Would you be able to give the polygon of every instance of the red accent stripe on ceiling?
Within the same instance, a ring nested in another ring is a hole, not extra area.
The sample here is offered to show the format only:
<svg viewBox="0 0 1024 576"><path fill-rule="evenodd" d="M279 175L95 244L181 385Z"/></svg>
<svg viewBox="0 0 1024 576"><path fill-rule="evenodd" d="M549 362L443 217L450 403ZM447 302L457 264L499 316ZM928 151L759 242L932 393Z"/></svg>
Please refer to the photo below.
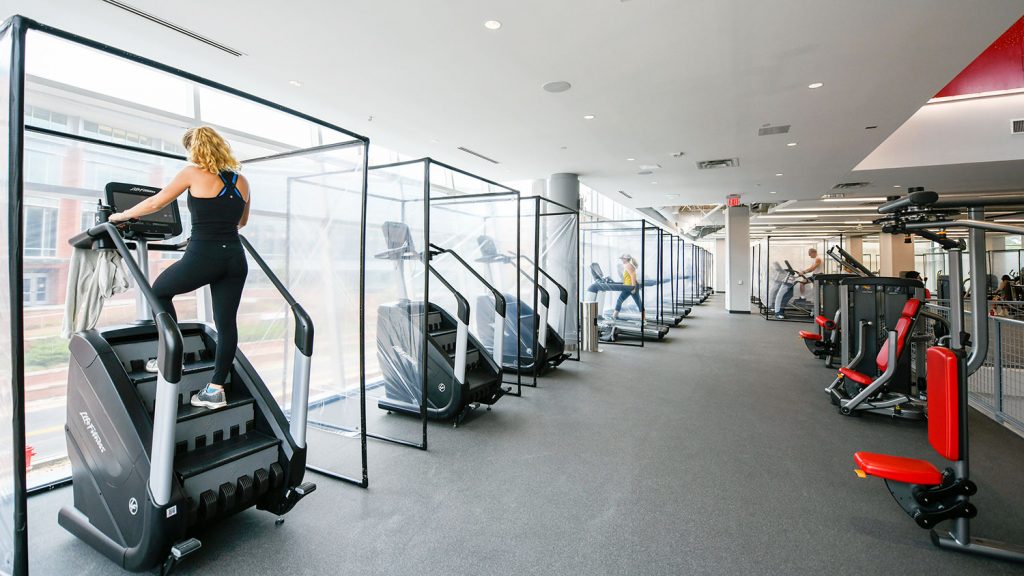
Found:
<svg viewBox="0 0 1024 576"><path fill-rule="evenodd" d="M934 97L938 98L965 95L987 92L1024 88L1024 17L1022 17L959 74Z"/></svg>

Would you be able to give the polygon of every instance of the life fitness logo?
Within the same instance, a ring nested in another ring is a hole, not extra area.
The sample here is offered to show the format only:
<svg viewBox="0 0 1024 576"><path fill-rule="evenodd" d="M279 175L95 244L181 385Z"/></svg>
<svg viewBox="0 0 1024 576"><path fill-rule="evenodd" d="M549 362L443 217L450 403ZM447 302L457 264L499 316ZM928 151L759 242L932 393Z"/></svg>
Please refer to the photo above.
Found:
<svg viewBox="0 0 1024 576"><path fill-rule="evenodd" d="M79 413L85 427L85 429L91 436L99 449L100 453L105 453L106 449L96 427L92 422L91 418L88 413L83 411Z"/></svg>

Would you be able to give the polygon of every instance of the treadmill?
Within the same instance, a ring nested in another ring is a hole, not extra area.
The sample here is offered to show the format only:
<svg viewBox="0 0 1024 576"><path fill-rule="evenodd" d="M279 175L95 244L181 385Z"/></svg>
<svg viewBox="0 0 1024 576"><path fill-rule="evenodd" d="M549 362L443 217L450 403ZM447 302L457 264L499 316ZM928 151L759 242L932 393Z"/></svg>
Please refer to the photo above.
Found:
<svg viewBox="0 0 1024 576"><path fill-rule="evenodd" d="M623 337L632 339L661 340L667 335L670 327L649 320L641 321L639 314L634 315L634 319L624 319L622 312L617 320L606 314L602 314L598 320L598 327L603 339L607 341L613 341L617 337ZM587 290L587 294L594 294L586 301L596 301L599 292L620 292L607 286L617 283L609 277L605 277L599 264L595 262L591 264L591 272L595 282Z"/></svg>
<svg viewBox="0 0 1024 576"><path fill-rule="evenodd" d="M295 369L293 373L290 422L243 351L237 350L226 385L228 405L216 410L192 407L188 399L210 381L218 335L210 325L197 322L176 322L155 297L147 275L149 250L180 251L185 245L149 243L181 235L182 225L177 202L141 219L116 227L106 220L112 212L126 210L159 192L159 188L112 182L106 186L106 206L101 200L93 226L68 240L78 250L118 251L135 283L137 319L133 324L96 328L75 333L71 338L68 380L66 438L73 479L73 502L59 510L57 523L126 570L145 571L160 567L162 575L202 546L196 537L233 514L255 507L280 517L317 486L303 481L306 459L306 422L313 337L312 320L244 237L240 237L243 247L271 281L295 316ZM158 373L146 372L147 359L158 358Z"/></svg>

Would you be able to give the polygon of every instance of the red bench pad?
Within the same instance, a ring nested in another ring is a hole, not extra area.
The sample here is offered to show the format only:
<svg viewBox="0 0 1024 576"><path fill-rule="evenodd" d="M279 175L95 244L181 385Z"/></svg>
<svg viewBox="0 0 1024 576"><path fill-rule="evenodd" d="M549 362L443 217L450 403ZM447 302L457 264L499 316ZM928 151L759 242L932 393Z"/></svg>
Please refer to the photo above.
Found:
<svg viewBox="0 0 1024 576"><path fill-rule="evenodd" d="M801 330L798 335L803 339L808 340L818 341L822 340L822 335L812 332Z"/></svg>
<svg viewBox="0 0 1024 576"><path fill-rule="evenodd" d="M873 382L874 378L868 375L846 367L839 368L839 373L849 379L863 386L869 385Z"/></svg>
<svg viewBox="0 0 1024 576"><path fill-rule="evenodd" d="M869 475L904 483L933 486L941 484L942 474L933 464L924 460L865 452L857 452L854 456L855 462L859 468Z"/></svg>
<svg viewBox="0 0 1024 576"><path fill-rule="evenodd" d="M828 330L833 330L835 327L835 323L831 320L821 315L817 315L815 319L816 324Z"/></svg>

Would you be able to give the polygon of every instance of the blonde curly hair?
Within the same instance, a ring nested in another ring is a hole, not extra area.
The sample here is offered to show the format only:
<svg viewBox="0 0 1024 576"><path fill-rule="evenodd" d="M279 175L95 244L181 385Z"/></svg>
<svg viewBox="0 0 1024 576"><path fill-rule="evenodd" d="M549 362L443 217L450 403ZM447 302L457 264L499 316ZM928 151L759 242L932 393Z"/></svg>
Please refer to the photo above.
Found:
<svg viewBox="0 0 1024 576"><path fill-rule="evenodd" d="M216 174L226 170L236 171L240 169L240 164L234 156L229 145L216 130L208 126L202 126L187 129L182 138L182 143L188 152L189 160L194 164L211 173Z"/></svg>

